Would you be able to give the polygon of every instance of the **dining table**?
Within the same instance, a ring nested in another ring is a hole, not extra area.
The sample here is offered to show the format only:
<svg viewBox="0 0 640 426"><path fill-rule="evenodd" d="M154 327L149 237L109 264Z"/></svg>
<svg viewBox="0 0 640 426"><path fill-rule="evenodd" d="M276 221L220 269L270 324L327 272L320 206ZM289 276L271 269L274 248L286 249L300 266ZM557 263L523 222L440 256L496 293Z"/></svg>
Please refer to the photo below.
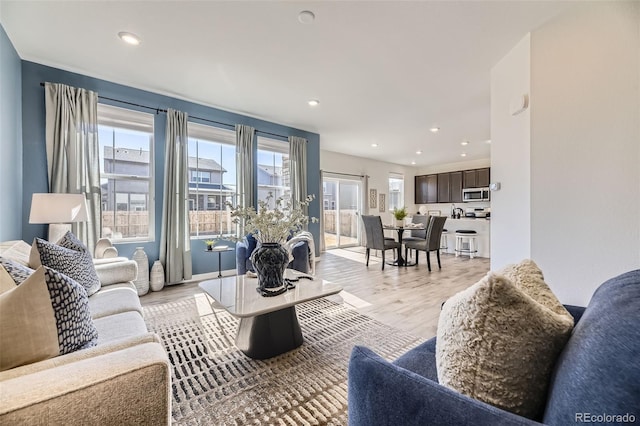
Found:
<svg viewBox="0 0 640 426"><path fill-rule="evenodd" d="M394 225L383 225L383 230L393 230L397 231L397 240L400 244L400 248L398 248L397 260L387 262L387 264L395 266L412 266L416 263L411 263L402 256L402 247L403 235L405 230L420 230L425 228L422 224L411 224L409 225L400 226Z"/></svg>

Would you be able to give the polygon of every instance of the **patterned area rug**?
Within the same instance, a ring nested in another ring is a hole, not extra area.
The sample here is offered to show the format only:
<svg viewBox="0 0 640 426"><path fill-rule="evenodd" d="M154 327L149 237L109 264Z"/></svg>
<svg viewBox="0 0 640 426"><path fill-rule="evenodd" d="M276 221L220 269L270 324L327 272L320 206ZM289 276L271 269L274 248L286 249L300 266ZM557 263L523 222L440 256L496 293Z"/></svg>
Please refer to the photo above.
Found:
<svg viewBox="0 0 640 426"><path fill-rule="evenodd" d="M199 294L190 299L144 308L148 328L161 336L173 367L172 376L173 403L172 408L173 423L181 425L267 425L347 425L347 370L349 356L354 345L365 345L388 359L394 359L419 343L419 339L382 324L343 305L321 299L298 305L297 310L304 338L304 344L295 350L264 361L251 360L235 347L234 342L238 320L222 309L212 309L206 294Z"/></svg>

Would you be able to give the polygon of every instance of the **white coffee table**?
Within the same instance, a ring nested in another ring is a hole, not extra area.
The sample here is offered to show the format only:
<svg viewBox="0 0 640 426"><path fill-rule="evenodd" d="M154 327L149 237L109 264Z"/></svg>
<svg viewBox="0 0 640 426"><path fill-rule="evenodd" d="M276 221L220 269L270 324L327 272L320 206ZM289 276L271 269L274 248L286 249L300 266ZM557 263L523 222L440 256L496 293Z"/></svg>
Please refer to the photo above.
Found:
<svg viewBox="0 0 640 426"><path fill-rule="evenodd" d="M296 287L281 295L270 297L263 297L256 290L258 283L257 278L250 278L245 275L241 275L200 282L199 287L232 315L240 318L236 339L236 346L248 356L254 359L266 359L289 351L303 344L303 339L295 308L296 304L335 294L341 291L342 287L317 277L311 280L301 278L295 283ZM286 277L295 277L300 274L293 270L287 269Z"/></svg>

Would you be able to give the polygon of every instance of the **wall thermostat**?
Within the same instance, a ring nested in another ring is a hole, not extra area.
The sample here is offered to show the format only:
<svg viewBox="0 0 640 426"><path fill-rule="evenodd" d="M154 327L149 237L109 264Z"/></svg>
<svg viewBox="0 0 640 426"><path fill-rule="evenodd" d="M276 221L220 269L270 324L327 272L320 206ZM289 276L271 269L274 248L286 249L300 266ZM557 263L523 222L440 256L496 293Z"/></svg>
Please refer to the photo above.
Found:
<svg viewBox="0 0 640 426"><path fill-rule="evenodd" d="M489 186L490 191L496 191L500 190L501 186L500 182L495 182L497 183L491 183Z"/></svg>

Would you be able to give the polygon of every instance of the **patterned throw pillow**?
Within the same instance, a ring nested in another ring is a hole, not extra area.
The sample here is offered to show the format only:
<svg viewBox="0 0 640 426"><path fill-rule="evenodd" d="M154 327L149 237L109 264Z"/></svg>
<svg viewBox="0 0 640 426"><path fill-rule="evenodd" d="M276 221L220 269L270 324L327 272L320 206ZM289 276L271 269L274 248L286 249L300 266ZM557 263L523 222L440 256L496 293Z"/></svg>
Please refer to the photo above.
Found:
<svg viewBox="0 0 640 426"><path fill-rule="evenodd" d="M101 286L99 279L97 275L91 254L87 251L85 247L72 233L68 232L60 241L61 245L54 244L36 237L32 246L32 250L30 258L30 266L35 267L43 265L56 270L68 276L78 282L86 289L88 296L90 296L99 290Z"/></svg>
<svg viewBox="0 0 640 426"><path fill-rule="evenodd" d="M92 319L87 294L84 287L69 277L55 270L45 266L45 279L50 295L51 301L55 316L61 355L97 345L98 333Z"/></svg>
<svg viewBox="0 0 640 426"><path fill-rule="evenodd" d="M21 264L17 262L0 256L0 264L10 275L17 285L25 281L34 271L34 270Z"/></svg>
<svg viewBox="0 0 640 426"><path fill-rule="evenodd" d="M71 278L53 269L44 266L44 278L49 294L50 302L53 309L58 337L59 351L61 355L97 345L98 334L92 319L86 289ZM28 278L34 271L7 259L0 258L0 262L15 282L20 283L24 282L23 275L29 270Z"/></svg>
<svg viewBox="0 0 640 426"><path fill-rule="evenodd" d="M72 232L68 231L65 234L56 244L63 247L73 250L81 252L88 252L87 248L82 241L80 241Z"/></svg>

